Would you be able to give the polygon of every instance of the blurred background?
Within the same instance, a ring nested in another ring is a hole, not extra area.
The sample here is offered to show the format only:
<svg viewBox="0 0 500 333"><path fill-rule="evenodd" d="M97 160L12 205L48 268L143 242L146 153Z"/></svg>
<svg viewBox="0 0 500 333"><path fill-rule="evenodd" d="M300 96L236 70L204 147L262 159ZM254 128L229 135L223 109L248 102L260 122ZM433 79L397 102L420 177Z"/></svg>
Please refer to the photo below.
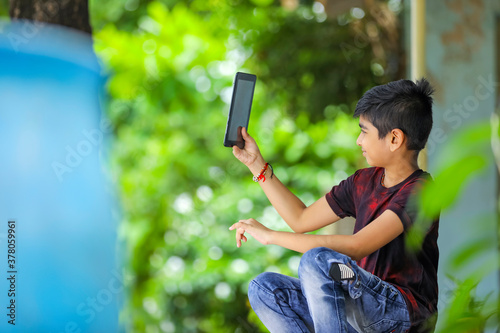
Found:
<svg viewBox="0 0 500 333"><path fill-rule="evenodd" d="M239 219L253 217L274 229L290 231L271 206L247 169L233 157L231 150L222 146L235 72L242 71L258 75L248 132L256 139L266 160L273 164L274 172L308 205L359 168L367 166L355 142L359 133L358 120L351 117L357 101L368 88L394 80L426 76L436 88L434 126L422 166L436 178L436 185L422 200L425 209L431 212L443 208L440 230L440 294L438 332L496 332L498 325L498 162L498 133L500 21L500 4L493 0L462 0L426 1L260 0L108 0L47 0L15 1L0 0L0 13L4 18L0 30L6 38L9 18L24 18L67 26L91 35L108 96L101 98L103 114L109 119L112 139L110 171L123 212L114 234L106 239L113 245L107 254L118 258L124 288L119 290L120 301L112 299L116 310L108 318L124 332L267 332L249 306L246 293L249 280L265 270L296 276L300 254L273 246L264 246L252 239L237 250L233 233L226 229ZM352 221L343 221L317 232L352 233ZM108 274L89 292L95 296L117 275ZM100 332L95 320L76 327L83 332ZM73 310L78 302L67 305ZM420 68L411 68L420 61Z"/></svg>

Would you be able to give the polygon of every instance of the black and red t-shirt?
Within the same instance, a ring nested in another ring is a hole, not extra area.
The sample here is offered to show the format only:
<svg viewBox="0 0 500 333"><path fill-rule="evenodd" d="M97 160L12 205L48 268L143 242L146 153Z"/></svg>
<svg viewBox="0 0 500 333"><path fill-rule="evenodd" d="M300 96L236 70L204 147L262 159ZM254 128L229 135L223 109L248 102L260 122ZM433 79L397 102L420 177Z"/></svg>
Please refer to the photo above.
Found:
<svg viewBox="0 0 500 333"><path fill-rule="evenodd" d="M409 204L409 198L421 185L432 180L429 174L421 170L417 170L405 180L397 185L387 188L382 185L383 168L373 168L361 169L332 189L325 197L334 212L341 218L348 216L356 218L354 233L360 230L379 216L386 210L391 210L398 216L403 224L404 232L399 236L378 250L358 261L358 266L392 284L401 291L407 303L413 328L419 326L428 318L437 311L438 290L437 279L437 272L439 252L437 242L439 220L433 221L426 231L420 251L412 251L407 248L406 239L408 231L417 218L418 211L415 205Z"/></svg>

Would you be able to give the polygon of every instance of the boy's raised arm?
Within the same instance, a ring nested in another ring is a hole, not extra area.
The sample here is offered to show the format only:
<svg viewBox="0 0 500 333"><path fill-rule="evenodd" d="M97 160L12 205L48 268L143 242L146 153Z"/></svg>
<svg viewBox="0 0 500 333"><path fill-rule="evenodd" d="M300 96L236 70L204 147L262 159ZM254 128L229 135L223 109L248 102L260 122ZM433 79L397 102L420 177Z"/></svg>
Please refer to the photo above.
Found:
<svg viewBox="0 0 500 333"><path fill-rule="evenodd" d="M261 187L272 205L294 232L302 233L312 231L337 221L341 219L332 211L324 196L308 207L284 185L279 180L276 176L271 177L270 171L267 171L265 181L258 181ZM249 168L253 175L258 175L266 163L254 139L246 132L246 128L242 128L242 135L245 142L245 148L241 149L233 145L233 154L243 163Z"/></svg>

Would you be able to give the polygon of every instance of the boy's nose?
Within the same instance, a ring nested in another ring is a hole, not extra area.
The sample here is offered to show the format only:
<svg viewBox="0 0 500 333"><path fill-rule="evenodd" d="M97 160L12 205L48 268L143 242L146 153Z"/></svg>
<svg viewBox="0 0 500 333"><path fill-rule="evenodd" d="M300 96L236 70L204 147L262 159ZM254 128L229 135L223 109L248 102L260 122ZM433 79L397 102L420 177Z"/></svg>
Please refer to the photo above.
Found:
<svg viewBox="0 0 500 333"><path fill-rule="evenodd" d="M360 134L357 139L356 142L357 145L361 147L361 141L360 137L361 139L361 134Z"/></svg>

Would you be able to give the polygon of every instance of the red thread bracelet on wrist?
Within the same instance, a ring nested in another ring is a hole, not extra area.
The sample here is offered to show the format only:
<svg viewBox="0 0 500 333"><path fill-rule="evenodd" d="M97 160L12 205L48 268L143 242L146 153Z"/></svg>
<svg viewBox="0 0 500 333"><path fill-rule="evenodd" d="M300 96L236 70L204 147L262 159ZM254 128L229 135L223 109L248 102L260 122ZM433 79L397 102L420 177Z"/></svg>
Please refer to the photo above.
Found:
<svg viewBox="0 0 500 333"><path fill-rule="evenodd" d="M263 180L264 183L266 179L265 174L267 169L269 165L269 163L266 163L258 175L253 177L253 181L256 182L260 182L258 181Z"/></svg>

